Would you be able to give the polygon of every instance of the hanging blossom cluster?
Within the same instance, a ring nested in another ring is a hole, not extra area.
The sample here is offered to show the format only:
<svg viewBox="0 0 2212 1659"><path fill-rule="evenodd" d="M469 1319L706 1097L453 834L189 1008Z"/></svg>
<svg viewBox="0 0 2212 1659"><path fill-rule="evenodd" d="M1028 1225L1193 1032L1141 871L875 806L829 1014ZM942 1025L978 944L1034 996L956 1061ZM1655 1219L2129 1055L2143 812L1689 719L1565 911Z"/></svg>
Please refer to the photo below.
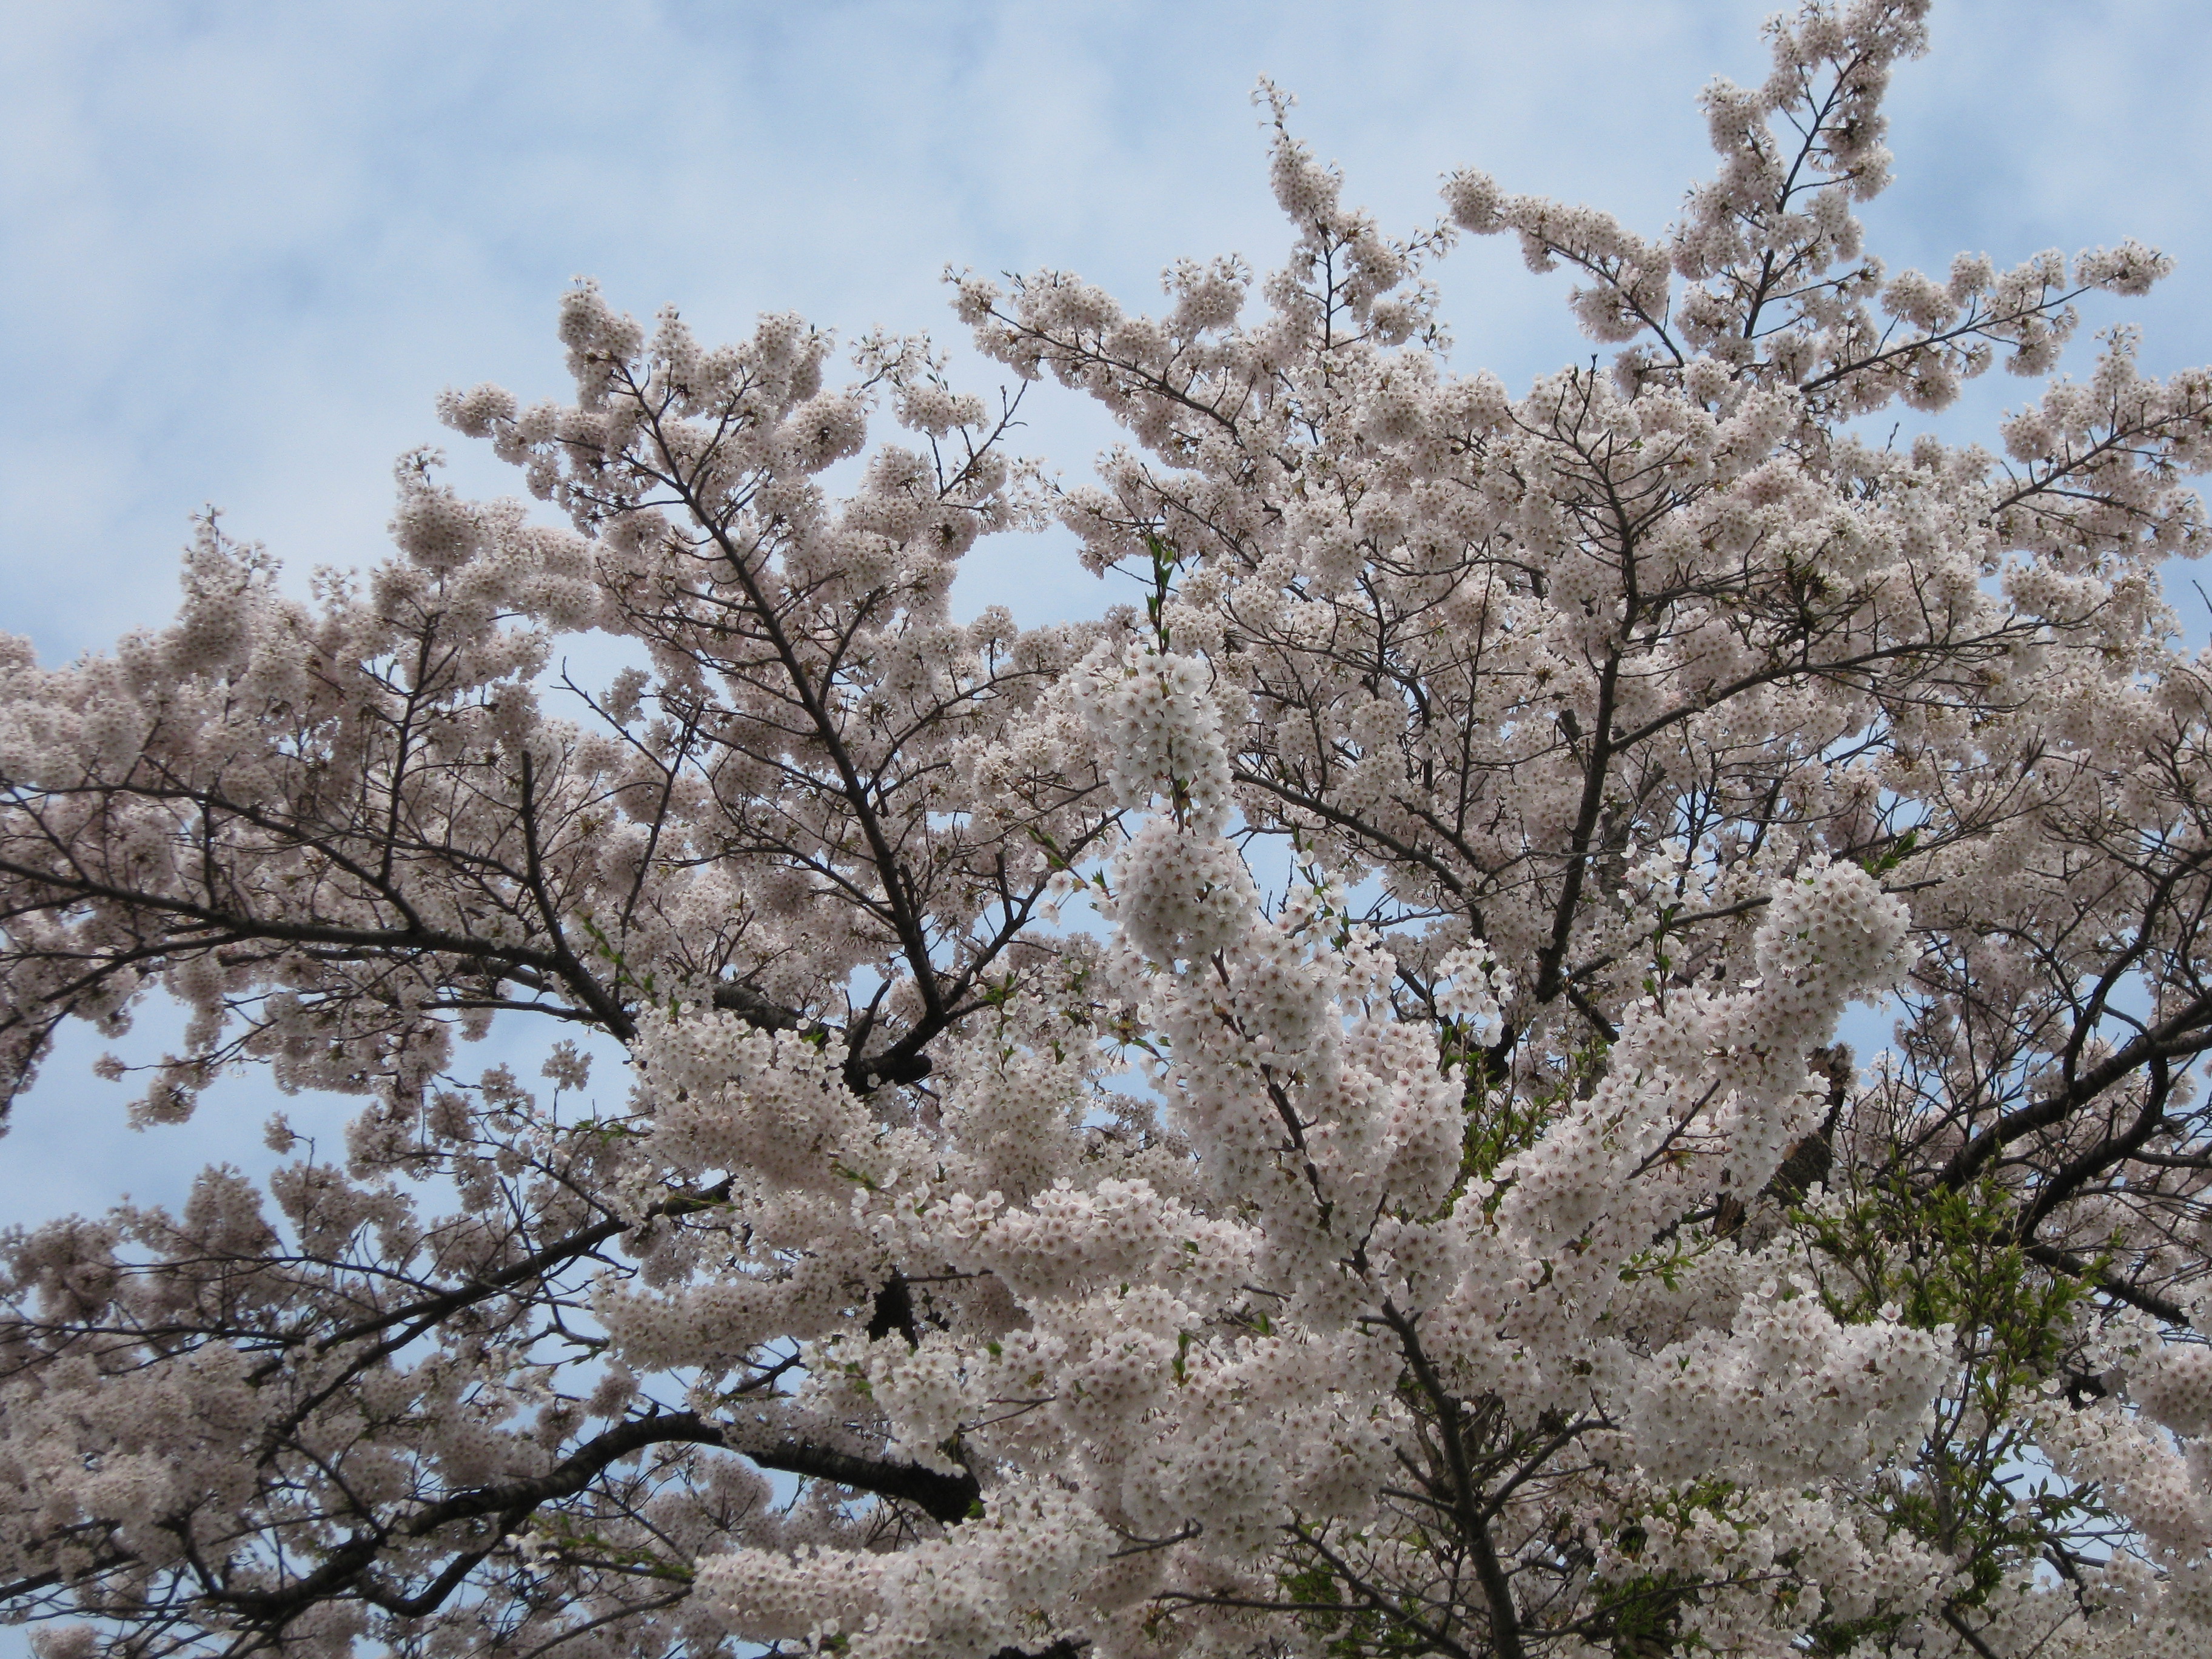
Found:
<svg viewBox="0 0 2212 1659"><path fill-rule="evenodd" d="M179 1211L129 1205L0 1237L0 1607L49 1659L149 1654L1141 1659L1194 1655L2103 1659L2212 1651L2212 1133L2194 1073L2212 1040L2212 663L2179 650L2159 571L2207 535L2188 475L2212 467L2212 372L2153 376L2118 325L2080 380L2063 372L2082 313L2170 274L2141 246L1892 272L1856 217L1889 179L1881 98L1925 40L1925 0L1816 0L1771 26L1771 73L1703 94L1717 165L1662 234L1456 173L1431 226L1389 235L1291 133L1287 96L1263 86L1287 260L1176 264L1151 317L1069 273L951 280L956 311L1021 393L965 394L924 341L866 337L842 384L830 337L787 315L710 348L673 311L643 326L580 284L559 313L574 398L527 405L494 386L447 395L444 420L518 469L527 500L466 501L425 449L402 459L389 562L295 594L266 553L202 526L175 622L64 667L0 643L0 1083L22 1095L70 1018L93 1024L151 1125L216 1110L236 1069L360 1103L340 1146L270 1122L270 1180L210 1169ZM1465 236L1506 234L1614 358L1514 388L1451 363L1427 271ZM1138 602L1039 629L950 604L976 540L1056 520ZM1098 399L1127 432L1090 484L1062 489L1006 450L1020 394L1047 380ZM2045 381L1986 447L1869 440L1869 414L1938 410L1996 365ZM467 1060L471 1041L550 1030L538 1076ZM185 1010L174 1053L148 1053L132 1022L156 998ZM580 632L625 664L602 685L554 666Z"/></svg>

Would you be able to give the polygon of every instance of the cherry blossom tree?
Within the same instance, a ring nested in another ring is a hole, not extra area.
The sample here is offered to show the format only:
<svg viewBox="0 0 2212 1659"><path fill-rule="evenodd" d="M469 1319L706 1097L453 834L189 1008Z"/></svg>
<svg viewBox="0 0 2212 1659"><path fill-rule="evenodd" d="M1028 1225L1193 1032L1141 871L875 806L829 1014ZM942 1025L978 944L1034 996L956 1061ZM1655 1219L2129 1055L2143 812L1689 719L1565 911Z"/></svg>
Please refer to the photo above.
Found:
<svg viewBox="0 0 2212 1659"><path fill-rule="evenodd" d="M790 316L709 349L670 311L649 333L582 285L560 313L575 400L528 407L486 386L441 406L557 513L459 499L427 451L401 462L392 562L289 598L265 555L203 526L175 623L62 669L0 658L0 1030L18 1090L70 1018L121 1040L149 997L190 1011L180 1051L142 1069L145 1120L179 1121L231 1069L362 1099L342 1153L301 1144L266 1186L210 1168L179 1212L132 1206L6 1236L0 1346L0 1602L55 1659L106 1653L1018 1656L2173 1655L2212 1651L2212 1146L2194 1062L2212 1042L2212 664L2181 654L2158 571L2207 533L2186 475L2212 465L2212 373L2148 379L2116 326L2086 381L2052 377L1987 449L1883 440L1886 409L1940 410L1988 368L2051 377L2089 292L2139 295L2168 268L2143 246L1893 274L1864 247L1855 208L1884 187L1882 90L1923 42L1924 0L1850 0L1777 21L1770 77L1704 94L1719 167L1662 237L1459 173L1434 227L1388 238L1274 115L1273 187L1295 239L1280 270L1179 264L1151 318L1067 274L953 281L959 316L996 362L1097 398L1127 431L1091 486L1062 489L1007 453L1015 405L956 392L925 343L871 337L835 386L830 340ZM1536 270L1569 267L1580 325L1615 355L1513 391L1453 368L1424 272L1462 236L1511 234ZM1081 624L951 620L951 580L976 538L1054 520L1133 598ZM531 1018L554 1033L541 1079L466 1064L468 1042ZM635 665L588 686L551 669L559 637L588 630L620 641ZM1836 1040L1854 1000L1897 1022L1886 1048Z"/></svg>

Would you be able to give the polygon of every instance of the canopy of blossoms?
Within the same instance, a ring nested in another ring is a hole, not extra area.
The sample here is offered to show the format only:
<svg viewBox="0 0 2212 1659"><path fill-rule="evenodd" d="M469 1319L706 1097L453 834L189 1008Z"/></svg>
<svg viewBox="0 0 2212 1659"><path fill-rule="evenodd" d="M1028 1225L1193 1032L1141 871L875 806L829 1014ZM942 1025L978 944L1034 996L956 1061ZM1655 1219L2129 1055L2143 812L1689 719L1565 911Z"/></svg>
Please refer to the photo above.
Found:
<svg viewBox="0 0 2212 1659"><path fill-rule="evenodd" d="M1977 447L1885 443L1883 411L1941 410L1988 368L2051 377L2089 294L2141 295L2168 266L2142 246L1890 272L1854 216L1887 181L1881 96L1923 40L1924 0L1823 1L1773 24L1771 76L1704 94L1718 167L1662 237L1459 173L1436 225L1398 240L1348 206L1273 104L1273 185L1295 240L1281 268L1179 264L1152 317L1065 273L951 280L959 317L998 364L1097 398L1127 431L1091 485L1062 489L1006 452L1014 408L956 392L923 342L869 337L839 386L829 338L790 316L709 349L670 311L649 331L580 285L560 312L574 401L526 406L491 386L447 396L445 420L516 467L535 501L460 500L426 451L402 461L390 563L290 597L266 555L203 526L174 623L62 668L0 643L0 1072L20 1091L70 1018L114 1038L149 1122L180 1121L227 1070L361 1099L342 1149L269 1132L285 1163L265 1188L210 1168L179 1212L128 1206L0 1238L0 1606L52 1659L246 1653L1161 1659L1177 1655L2183 1656L2212 1650L2212 1151L2194 1062L2212 1042L2212 664L2181 653L2158 573L2207 533L2188 476L2212 465L2212 373L2145 377L2124 326ZM1453 367L1425 273L1463 236L1494 234L1572 277L1576 317L1613 356L1514 390ZM1078 624L951 620L951 582L977 538L1051 522L1129 599ZM494 1020L553 1032L542 1088L467 1060ZM149 998L189 1011L179 1051L147 1065L126 1035ZM599 686L552 667L578 633L611 636L634 665ZM1854 1000L1896 1024L1880 1053L1836 1041Z"/></svg>

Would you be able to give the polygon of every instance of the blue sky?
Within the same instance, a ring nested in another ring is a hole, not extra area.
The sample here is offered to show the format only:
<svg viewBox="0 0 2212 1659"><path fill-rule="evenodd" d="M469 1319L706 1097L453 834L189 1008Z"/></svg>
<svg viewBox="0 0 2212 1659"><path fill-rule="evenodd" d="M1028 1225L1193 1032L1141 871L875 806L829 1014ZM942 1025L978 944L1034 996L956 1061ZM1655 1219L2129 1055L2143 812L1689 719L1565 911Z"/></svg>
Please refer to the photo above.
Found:
<svg viewBox="0 0 2212 1659"><path fill-rule="evenodd" d="M678 0L207 3L76 0L9 8L0 25L0 622L58 661L167 617L188 513L210 501L297 572L380 556L394 455L440 434L430 410L441 386L495 379L528 397L560 392L553 307L569 278L588 273L639 315L674 301L708 338L740 333L759 310L794 308L849 337L875 325L958 337L938 279L943 267L1074 269L1142 307L1170 259L1241 251L1265 270L1285 241L1266 192L1264 142L1248 94L1263 72L1298 94L1297 128L1393 228L1431 221L1440 173L1474 164L1512 187L1596 203L1656 233L1711 161L1693 94L1710 75L1760 76L1766 0L1094 3L702 3ZM2212 7L2199 0L1938 0L1932 57L1901 69L1891 104L1899 185L1869 212L1874 246L1896 266L1942 269L1960 248L2017 258L2138 235L2181 260L2162 294L2090 318L2141 321L2151 368L2212 362ZM169 1199L205 1156L258 1164L259 1096L187 1131L122 1133L119 1095L58 1059L0 1152L0 1223L99 1205L118 1190ZM1494 241L1464 247L1439 271L1462 368L1492 367L1515 384L1583 354L1550 282ZM964 609L1001 599L1028 622L1091 607L1098 592L1051 543L980 549L957 597ZM1024 446L1079 477L1109 430L1064 393L1042 388ZM1952 429L1967 431L2027 390L2002 378L1978 387ZM486 495L513 489L501 468L453 442L458 481ZM968 382L988 390L998 379L966 356Z"/></svg>

